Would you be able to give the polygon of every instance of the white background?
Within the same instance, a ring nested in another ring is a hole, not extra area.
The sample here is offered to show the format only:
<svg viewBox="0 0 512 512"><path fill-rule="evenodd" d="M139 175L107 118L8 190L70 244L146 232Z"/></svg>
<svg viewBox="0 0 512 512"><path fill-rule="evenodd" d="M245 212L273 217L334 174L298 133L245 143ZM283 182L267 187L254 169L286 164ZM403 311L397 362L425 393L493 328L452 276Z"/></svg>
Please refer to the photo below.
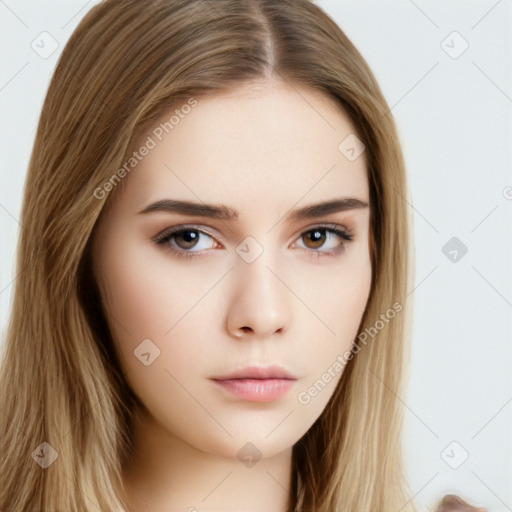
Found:
<svg viewBox="0 0 512 512"><path fill-rule="evenodd" d="M414 334L410 383L406 396L397 396L406 406L404 440L410 485L421 510L434 510L436 501L445 493L453 492L491 512L512 511L512 171L512 1L342 0L317 0L317 4L331 15L368 61L394 114L403 144L411 190L416 259ZM24 179L41 107L57 58L74 28L95 1L75 0L38 2L25 0L0 0L0 40L1 44L0 107L1 124L0 249L0 319L3 339L15 279L14 260ZM44 60L30 46L37 43L45 30L60 44L54 53ZM454 237L452 243L467 246L467 252L454 263L442 249Z"/></svg>

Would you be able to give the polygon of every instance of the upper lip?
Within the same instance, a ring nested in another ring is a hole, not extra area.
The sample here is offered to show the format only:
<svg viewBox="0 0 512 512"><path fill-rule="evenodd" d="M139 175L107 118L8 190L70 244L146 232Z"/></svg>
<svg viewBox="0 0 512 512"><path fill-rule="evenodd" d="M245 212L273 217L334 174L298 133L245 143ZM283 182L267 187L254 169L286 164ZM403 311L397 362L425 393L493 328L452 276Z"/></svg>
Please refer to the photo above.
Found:
<svg viewBox="0 0 512 512"><path fill-rule="evenodd" d="M259 366L251 365L239 369L233 372L223 376L213 377L213 380L251 379L283 379L296 380L296 378L279 365Z"/></svg>

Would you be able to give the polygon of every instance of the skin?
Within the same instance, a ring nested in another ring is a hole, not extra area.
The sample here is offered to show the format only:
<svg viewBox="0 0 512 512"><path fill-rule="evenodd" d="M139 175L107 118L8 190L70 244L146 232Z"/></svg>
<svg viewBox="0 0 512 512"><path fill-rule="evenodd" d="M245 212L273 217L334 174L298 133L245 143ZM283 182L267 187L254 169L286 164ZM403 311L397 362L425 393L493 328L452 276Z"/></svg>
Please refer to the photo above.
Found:
<svg viewBox="0 0 512 512"><path fill-rule="evenodd" d="M298 400L299 393L309 389L353 343L370 293L369 207L328 214L318 218L292 221L287 216L296 208L340 197L352 197L370 203L365 154L351 162L337 149L340 142L355 130L337 104L323 93L273 80L198 99L198 104L125 178L121 192L111 211L101 219L94 246L94 272L127 381L146 408L137 412L134 454L123 475L132 511L286 512L291 481L291 449L321 414L341 377L340 371L306 405ZM250 402L230 396L208 379L250 364L261 365L279 363L297 378L288 394L271 402ZM165 212L137 213L153 202L166 198L227 205L240 211L240 220L230 221ZM195 246L179 237L158 246L151 238L170 227L191 224L212 234L201 234ZM328 222L350 230L355 238L347 243L335 234L323 231L319 242L310 239L312 226ZM159 348L161 354L147 367L133 353L145 338ZM249 264L235 250L250 235L264 250ZM262 455L250 468L236 455L249 441ZM190 259L178 258L168 248L203 253ZM328 255L342 243L346 246L339 252ZM134 145L139 148L151 129ZM313 258L315 252L324 253L319 259ZM174 109L160 119L168 120Z"/></svg>

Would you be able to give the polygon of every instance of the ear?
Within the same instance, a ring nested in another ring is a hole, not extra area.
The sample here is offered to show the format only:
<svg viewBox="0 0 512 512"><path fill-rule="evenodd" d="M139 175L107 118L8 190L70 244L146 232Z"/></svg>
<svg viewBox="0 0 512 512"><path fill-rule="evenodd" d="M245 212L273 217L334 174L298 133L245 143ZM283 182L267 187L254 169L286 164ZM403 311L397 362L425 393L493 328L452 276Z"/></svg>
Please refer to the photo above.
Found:
<svg viewBox="0 0 512 512"><path fill-rule="evenodd" d="M452 494L446 494L442 499L436 511L437 512L487 512L486 508L473 506L464 501L463 499L456 495Z"/></svg>

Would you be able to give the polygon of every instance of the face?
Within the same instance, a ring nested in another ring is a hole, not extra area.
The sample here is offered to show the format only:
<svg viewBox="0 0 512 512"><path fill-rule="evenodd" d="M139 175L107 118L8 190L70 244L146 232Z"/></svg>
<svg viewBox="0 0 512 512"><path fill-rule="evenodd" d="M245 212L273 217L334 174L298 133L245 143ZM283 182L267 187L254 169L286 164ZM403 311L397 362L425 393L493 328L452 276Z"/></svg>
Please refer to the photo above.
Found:
<svg viewBox="0 0 512 512"><path fill-rule="evenodd" d="M341 356L351 348L369 296L371 279L369 240L369 191L364 151L358 158L347 158L338 145L356 131L334 101L314 90L276 82L265 86L250 86L188 102L188 106L167 113L136 142L137 162L132 161L116 202L101 220L94 245L94 274L99 284L106 315L128 384L146 407L147 418L168 434L201 451L233 458L249 441L267 458L293 446L316 421L332 395L342 373ZM344 208L304 209L309 206L349 198L359 200ZM224 379L241 370L240 378Z"/></svg>

